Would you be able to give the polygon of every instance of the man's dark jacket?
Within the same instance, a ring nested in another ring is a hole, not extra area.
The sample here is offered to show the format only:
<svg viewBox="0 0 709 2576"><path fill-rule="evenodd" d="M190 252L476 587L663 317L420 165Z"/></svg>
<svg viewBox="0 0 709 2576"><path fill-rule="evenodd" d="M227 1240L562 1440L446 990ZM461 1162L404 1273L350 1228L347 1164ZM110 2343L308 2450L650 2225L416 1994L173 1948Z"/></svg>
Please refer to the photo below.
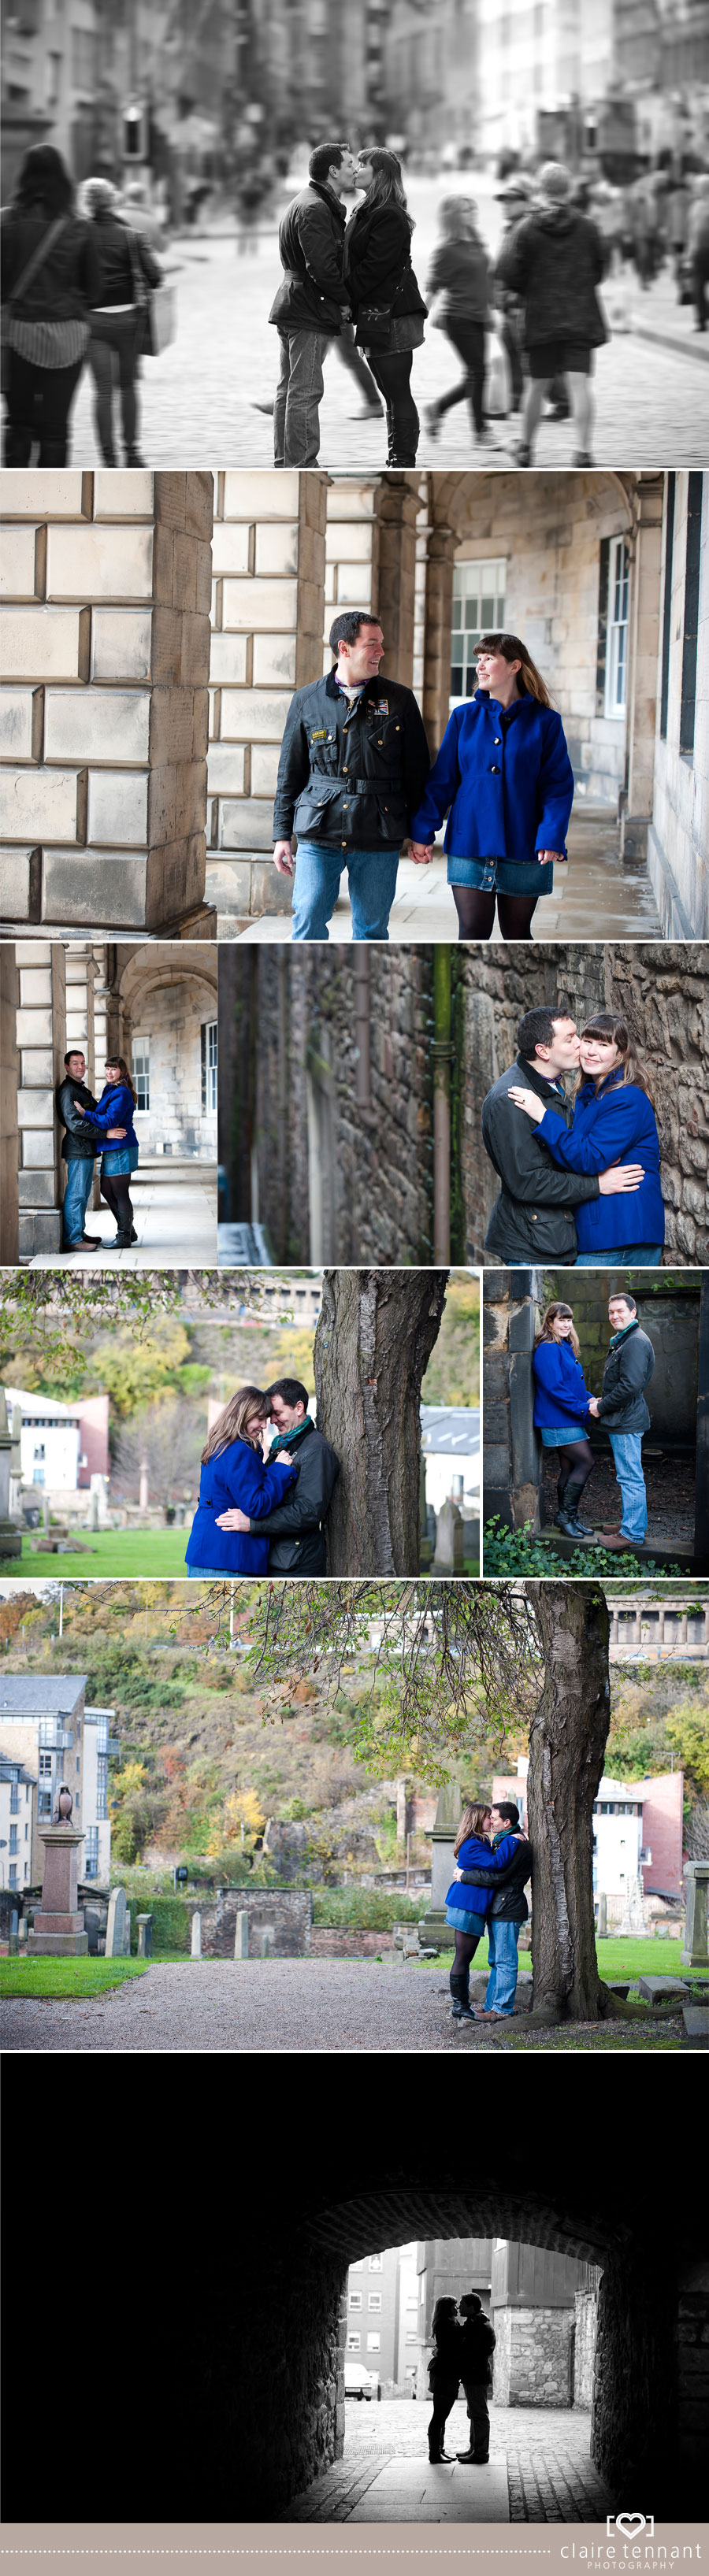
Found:
<svg viewBox="0 0 709 2576"><path fill-rule="evenodd" d="M412 690L380 676L369 682L352 707L336 686L334 672L295 693L289 709L280 757L274 812L274 840L289 839L294 827L300 839L313 839L346 851L348 847L398 850L410 829L410 819L421 800L431 764L421 715Z"/></svg>
<svg viewBox="0 0 709 2576"><path fill-rule="evenodd" d="M516 1852L504 1871L500 1872L483 1866L461 1871L462 1882L493 1888L495 1892L491 1913L493 1918L524 1923L528 1918L528 1906L523 1887L531 1875L532 1857L529 1842L523 1841L517 1845ZM494 1838L492 1847L494 1851L504 1836L500 1833ZM505 1834L511 1829L505 1827Z"/></svg>
<svg viewBox="0 0 709 2576"><path fill-rule="evenodd" d="M496 2337L487 2317L482 2313L464 2318L459 2330L458 2355L460 2375L464 2388L469 2385L482 2387L486 2384L489 2364L495 2347Z"/></svg>
<svg viewBox="0 0 709 2576"><path fill-rule="evenodd" d="M268 1571L288 1571L296 1575L327 1573L326 1543L322 1527L340 1471L340 1462L334 1450L317 1429L311 1418L307 1416L307 1425L292 1446L288 1442L279 1454L293 1459L299 1470L297 1485L266 1517L250 1523L251 1535L269 1538Z"/></svg>
<svg viewBox="0 0 709 2576"><path fill-rule="evenodd" d="M58 1113L66 1131L62 1140L61 1151L64 1160L85 1159L93 1161L97 1148L97 1137L87 1127L87 1123L74 1108L74 1101L78 1098L87 1110L94 1110L97 1105L95 1098L84 1084L70 1079L68 1074L57 1087L56 1097Z"/></svg>
<svg viewBox="0 0 709 2576"><path fill-rule="evenodd" d="M620 1434L646 1431L650 1426L650 1416L644 1392L654 1370L655 1356L652 1341L636 1321L612 1343L604 1367L602 1394L599 1403L599 1416L607 1430Z"/></svg>
<svg viewBox="0 0 709 2576"><path fill-rule="evenodd" d="M490 1216L484 1250L494 1252L503 1263L526 1263L549 1258L573 1265L578 1254L572 1206L599 1196L598 1175L570 1173L553 1164L525 1113L509 1100L511 1087L522 1085L535 1091L546 1105L561 1113L570 1129L574 1108L534 1064L520 1057L495 1083L482 1104L482 1129L485 1148L503 1184Z"/></svg>
<svg viewBox="0 0 709 2576"><path fill-rule="evenodd" d="M268 319L283 330L306 330L331 336L340 332L343 306L350 307L350 293L343 277L343 251L346 217L344 205L326 185L312 181L288 206L279 228L279 252L284 274Z"/></svg>
<svg viewBox="0 0 709 2576"><path fill-rule="evenodd" d="M524 341L528 349L557 339L589 347L601 345L608 336L595 291L604 274L608 253L594 221L570 203L533 211L515 226L512 237L498 253L497 277L521 297L524 307Z"/></svg>

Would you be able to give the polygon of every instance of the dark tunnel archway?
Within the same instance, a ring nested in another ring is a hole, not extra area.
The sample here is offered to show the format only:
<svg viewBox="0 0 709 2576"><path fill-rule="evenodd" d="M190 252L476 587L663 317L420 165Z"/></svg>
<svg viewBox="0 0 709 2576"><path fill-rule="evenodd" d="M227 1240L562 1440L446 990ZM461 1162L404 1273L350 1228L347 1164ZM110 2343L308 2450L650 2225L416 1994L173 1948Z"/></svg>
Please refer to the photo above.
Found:
<svg viewBox="0 0 709 2576"><path fill-rule="evenodd" d="M709 2310L709 2269L698 2261L694 2236L635 2174L608 2173L608 2153L599 2143L597 2175L576 2146L570 2122L565 2150L544 2135L475 2151L475 2178L446 2159L429 2155L391 2166L375 2154L376 2180L364 2185L352 2171L328 2185L289 2191L285 2175L271 2202L271 2230L259 2230L240 2273L242 2331L215 2331L205 2347L205 2438L215 2482L226 2450L233 2483L235 2451L242 2511L255 2518L285 2513L291 2500L343 2452L347 2267L362 2254L416 2238L503 2237L581 2257L602 2267L591 2438L592 2461L621 2506L640 2495L644 2510L677 2512L677 2483L681 2477L684 2514L698 2463L705 2380L695 2376Z"/></svg>

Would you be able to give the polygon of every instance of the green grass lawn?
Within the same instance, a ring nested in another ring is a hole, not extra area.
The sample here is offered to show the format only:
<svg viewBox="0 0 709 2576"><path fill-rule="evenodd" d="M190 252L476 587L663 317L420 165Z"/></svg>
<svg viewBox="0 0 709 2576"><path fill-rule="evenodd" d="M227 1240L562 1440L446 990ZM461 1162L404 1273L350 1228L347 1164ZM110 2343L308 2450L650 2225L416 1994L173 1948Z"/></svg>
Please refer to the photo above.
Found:
<svg viewBox="0 0 709 2576"><path fill-rule="evenodd" d="M57 1959L49 1957L25 1958L16 1955L0 1960L0 1997L52 2000L95 1995L120 1986L130 1978L144 1975L148 1962L124 1959L109 1960L85 1956Z"/></svg>
<svg viewBox="0 0 709 2576"><path fill-rule="evenodd" d="M64 1579L70 1576L120 1577L137 1575L166 1576L186 1575L185 1552L188 1536L187 1529L167 1528L162 1530L99 1531L86 1534L86 1545L91 1547L91 1553L53 1555L32 1551L28 1537L23 1537L21 1557L8 1560L8 1570L15 1574L31 1568L36 1578Z"/></svg>
<svg viewBox="0 0 709 2576"><path fill-rule="evenodd" d="M706 1978L707 1972L682 1967L681 1958L682 1942L671 1939L666 1941L616 1938L603 1940L596 1944L599 1972L604 1981L635 1981L643 1975ZM487 1960L487 1945L481 1944L472 1961L472 1973L480 1972ZM531 1954L524 1950L519 1956L519 1972L531 1974ZM440 1953L434 1965L448 1967L452 1964L453 1952Z"/></svg>

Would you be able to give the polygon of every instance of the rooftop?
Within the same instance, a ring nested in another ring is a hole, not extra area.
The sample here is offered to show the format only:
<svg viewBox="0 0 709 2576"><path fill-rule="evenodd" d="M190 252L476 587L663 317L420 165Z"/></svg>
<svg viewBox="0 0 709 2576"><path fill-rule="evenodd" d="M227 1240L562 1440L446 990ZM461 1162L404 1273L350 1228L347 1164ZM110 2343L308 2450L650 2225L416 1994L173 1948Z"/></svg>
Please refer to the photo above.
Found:
<svg viewBox="0 0 709 2576"><path fill-rule="evenodd" d="M73 1712L87 1683L88 1675L71 1673L61 1676L12 1675L3 1671L0 1675L0 1714L37 1716Z"/></svg>

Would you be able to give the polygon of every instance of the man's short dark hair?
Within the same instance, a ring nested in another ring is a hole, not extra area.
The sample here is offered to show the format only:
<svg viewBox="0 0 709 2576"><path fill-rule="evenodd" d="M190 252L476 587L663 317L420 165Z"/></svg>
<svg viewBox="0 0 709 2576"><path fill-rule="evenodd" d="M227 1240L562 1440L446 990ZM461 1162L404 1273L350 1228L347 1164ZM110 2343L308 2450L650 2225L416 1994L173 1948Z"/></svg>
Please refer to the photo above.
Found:
<svg viewBox="0 0 709 2576"><path fill-rule="evenodd" d="M81 1046L77 1046L70 1049L64 1056L64 1064L66 1069L73 1057L78 1056L82 1056L85 1062L85 1049Z"/></svg>
<svg viewBox="0 0 709 2576"><path fill-rule="evenodd" d="M618 1290L609 1293L609 1302L622 1302L629 1308L637 1313L637 1302L629 1291Z"/></svg>
<svg viewBox="0 0 709 2576"><path fill-rule="evenodd" d="M324 143L317 146L311 153L308 166L310 179L321 184L326 181L330 169L341 165L344 152L350 148L347 144L337 143Z"/></svg>
<svg viewBox="0 0 709 2576"><path fill-rule="evenodd" d="M518 1806L512 1802L492 1801L496 1811L509 1825L511 1830L518 1830L520 1821Z"/></svg>
<svg viewBox="0 0 709 2576"><path fill-rule="evenodd" d="M351 645L356 641L362 627L369 625L377 626L381 623L375 612L368 610L351 609L343 612L333 622L329 634L329 646L337 659L340 645L344 641Z"/></svg>
<svg viewBox="0 0 709 2576"><path fill-rule="evenodd" d="M541 1006L526 1013L518 1024L517 1039L519 1050L527 1059L532 1058L538 1046L550 1047L553 1043L553 1034L555 1024L572 1016L569 1011L561 1007L554 1012L548 1007Z"/></svg>
<svg viewBox="0 0 709 2576"><path fill-rule="evenodd" d="M464 2293L459 2301L459 2309L465 2306L476 2311L480 2311L482 2307L482 2301L477 2293Z"/></svg>
<svg viewBox="0 0 709 2576"><path fill-rule="evenodd" d="M300 1381L288 1378L284 1378L270 1385L265 1391L268 1398L278 1396L289 1406L294 1407L300 1400L306 1412L308 1408L308 1391Z"/></svg>

